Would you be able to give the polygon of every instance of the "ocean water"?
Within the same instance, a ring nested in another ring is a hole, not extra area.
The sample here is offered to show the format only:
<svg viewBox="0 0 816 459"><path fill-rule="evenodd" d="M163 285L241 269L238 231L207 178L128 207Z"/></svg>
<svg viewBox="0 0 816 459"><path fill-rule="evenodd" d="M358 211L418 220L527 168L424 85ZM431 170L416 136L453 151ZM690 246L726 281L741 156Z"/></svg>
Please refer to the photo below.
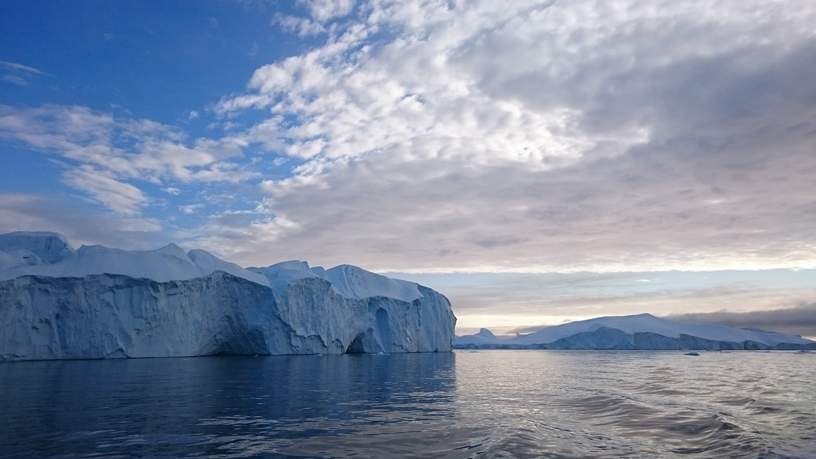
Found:
<svg viewBox="0 0 816 459"><path fill-rule="evenodd" d="M0 364L0 457L377 457L816 457L816 353L706 352L695 358L674 352L494 351L431 354L197 358L102 361L29 362Z"/></svg>

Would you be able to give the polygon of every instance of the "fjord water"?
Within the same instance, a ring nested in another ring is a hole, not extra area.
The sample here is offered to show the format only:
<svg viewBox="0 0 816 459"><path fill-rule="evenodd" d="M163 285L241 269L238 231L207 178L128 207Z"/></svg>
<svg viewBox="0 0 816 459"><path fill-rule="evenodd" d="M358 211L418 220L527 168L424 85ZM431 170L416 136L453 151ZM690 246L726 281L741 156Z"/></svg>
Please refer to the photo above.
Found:
<svg viewBox="0 0 816 459"><path fill-rule="evenodd" d="M0 456L5 457L318 457L584 457L816 457L816 354L773 352L705 352L696 358L673 352L495 351L424 354L200 358L0 363Z"/></svg>

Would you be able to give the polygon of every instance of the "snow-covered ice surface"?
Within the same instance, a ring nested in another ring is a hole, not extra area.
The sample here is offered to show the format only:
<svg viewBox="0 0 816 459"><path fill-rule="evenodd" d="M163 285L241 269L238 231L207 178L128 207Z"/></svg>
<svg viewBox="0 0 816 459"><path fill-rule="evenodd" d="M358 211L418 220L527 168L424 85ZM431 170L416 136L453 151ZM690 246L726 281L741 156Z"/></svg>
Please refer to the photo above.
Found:
<svg viewBox="0 0 816 459"><path fill-rule="evenodd" d="M746 329L722 325L692 323L656 317L650 314L602 317L543 328L535 332L514 337L497 337L484 328L478 334L456 337L456 344L461 346L510 347L540 346L563 349L681 349L687 348L702 349L768 348L792 346L810 346L816 343L798 336L769 331Z"/></svg>
<svg viewBox="0 0 816 459"><path fill-rule="evenodd" d="M457 336L454 342L458 345L484 345L497 344L503 341L497 337L487 328L482 328L478 333L470 335Z"/></svg>
<svg viewBox="0 0 816 459"><path fill-rule="evenodd" d="M392 279L345 264L328 270L310 268L306 262L284 262L264 268L245 269L200 250L185 251L174 243L153 251L129 251L97 246L83 246L75 252L63 238L52 233L15 233L0 236L0 314L0 360L184 356L226 354L295 354L361 352L426 352L451 350L455 320L448 299L435 291L410 282Z"/></svg>
<svg viewBox="0 0 816 459"><path fill-rule="evenodd" d="M202 277L217 271L223 271L263 285L268 285L267 279L263 276L222 260L202 250L194 250L186 252L174 243L158 249L146 251L133 251L97 246L82 246L77 251L72 250L53 262L39 262L35 264L23 265L0 271L0 280L11 279L25 275L32 275L54 277L82 277L94 274L118 274L136 278L144 278L158 281L185 280Z"/></svg>
<svg viewBox="0 0 816 459"><path fill-rule="evenodd" d="M640 332L652 333L672 338L679 338L682 334L712 340L735 342L752 341L770 345L774 345L782 342L803 344L809 342L800 337L776 333L744 329L722 325L689 323L685 322L656 317L650 314L638 314L640 315L603 317L582 321L578 321L553 327L549 327L516 339L520 343L549 343L582 332L591 332L603 327L621 330L629 334Z"/></svg>
<svg viewBox="0 0 816 459"><path fill-rule="evenodd" d="M14 232L12 233L0 234L0 271L21 267L57 262L75 253L65 238L58 234L47 232Z"/></svg>
<svg viewBox="0 0 816 459"><path fill-rule="evenodd" d="M273 288L277 285L284 285L293 280L308 278L318 278L328 281L336 292L346 297L359 299L374 297L387 297L409 302L422 297L417 284L412 282L390 278L350 265L340 265L327 270L321 267L310 267L306 261L293 260L279 263L263 268L249 268L249 270L266 276Z"/></svg>

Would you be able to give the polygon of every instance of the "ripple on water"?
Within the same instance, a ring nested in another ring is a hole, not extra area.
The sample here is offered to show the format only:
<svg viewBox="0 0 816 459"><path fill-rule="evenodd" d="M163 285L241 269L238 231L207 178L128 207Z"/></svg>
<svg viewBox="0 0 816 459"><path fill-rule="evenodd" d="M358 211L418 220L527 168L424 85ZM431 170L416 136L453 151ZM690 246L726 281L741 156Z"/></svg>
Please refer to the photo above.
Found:
<svg viewBox="0 0 816 459"><path fill-rule="evenodd" d="M0 404L5 428L0 430L0 457L90 457L179 456L228 458L247 457L553 457L816 457L816 391L810 390L816 377L816 354L756 353L705 353L701 359L690 359L677 352L489 351L418 355L170 359L76 362L36 362L0 365Z"/></svg>

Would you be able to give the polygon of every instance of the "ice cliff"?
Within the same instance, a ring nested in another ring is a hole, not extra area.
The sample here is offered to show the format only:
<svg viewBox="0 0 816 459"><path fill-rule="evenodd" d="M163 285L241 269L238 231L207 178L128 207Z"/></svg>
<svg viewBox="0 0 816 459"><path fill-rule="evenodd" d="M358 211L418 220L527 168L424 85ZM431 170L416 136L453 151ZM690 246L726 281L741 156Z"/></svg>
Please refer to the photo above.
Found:
<svg viewBox="0 0 816 459"><path fill-rule="evenodd" d="M392 279L346 264L330 269L310 268L307 262L292 261L261 268L244 269L198 249L186 252L174 244L152 251L128 251L88 245L74 251L62 236L51 233L12 233L0 236L0 360L194 356L228 354L257 355L333 353L426 352L450 351L456 320L446 297L430 289L411 282Z"/></svg>

